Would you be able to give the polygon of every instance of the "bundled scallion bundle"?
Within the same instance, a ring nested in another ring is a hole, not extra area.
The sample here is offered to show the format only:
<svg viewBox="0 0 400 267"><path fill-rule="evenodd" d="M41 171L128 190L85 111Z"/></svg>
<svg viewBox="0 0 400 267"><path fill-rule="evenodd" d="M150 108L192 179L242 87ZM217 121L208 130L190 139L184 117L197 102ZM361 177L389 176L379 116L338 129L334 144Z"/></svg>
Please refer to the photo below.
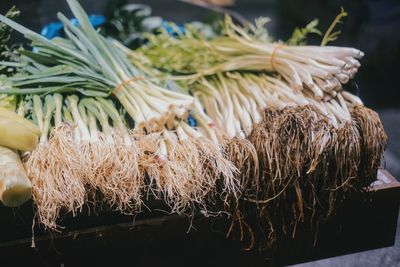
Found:
<svg viewBox="0 0 400 267"><path fill-rule="evenodd" d="M32 45L37 50L33 52L23 51L28 58L27 65L24 69L28 75L19 75L11 79L14 87L19 89L3 88L4 93L21 94L30 94L72 92L79 92L85 95L106 97L112 94L116 97L135 122L137 127L145 127L148 131L158 130L167 120L176 118L185 118L187 111L193 104L193 97L173 92L160 87L151 82L148 78L142 77L135 67L127 61L125 57L107 40L95 31L82 7L74 0L68 0L71 10L80 23L79 27L73 25L63 14L59 13L58 17L64 24L64 28L67 38L56 38L49 40L1 15L0 20L22 33L28 39L32 41Z"/></svg>
<svg viewBox="0 0 400 267"><path fill-rule="evenodd" d="M192 74L192 78L215 74L221 72L240 70L245 71L259 71L276 72L295 90L300 91L306 87L311 90L317 99L323 99L324 93L331 94L342 89L342 85L348 82L357 71L360 64L358 60L364 55L361 51L351 48L328 46L307 46L289 45L282 43L258 39L245 29L233 23L230 17L226 15L224 28L225 34L219 37L209 40L194 36L190 32L177 38L169 37L166 33L158 35L149 35L150 44L142 49L156 67L170 72L184 74Z"/></svg>
<svg viewBox="0 0 400 267"><path fill-rule="evenodd" d="M70 0L69 5L81 24L75 27L60 13L59 18L64 24L67 38L48 40L4 17L0 19L22 33L31 41L35 51L19 49L20 56L14 58L19 73L8 77L0 86L3 93L27 96L18 108L21 115L33 119L41 130L40 145L30 154L25 156L24 162L33 184L33 193L40 220L47 228L57 229L57 220L63 212L78 213L89 200L95 203L100 199L114 209L130 213L140 210L143 198L149 196L165 200L172 212L184 213L197 207L213 215L214 209L207 205L208 201L220 200L224 201L232 196L236 199L240 193L240 186L236 178L237 169L225 155L224 144L219 144L216 131L201 107L196 106L192 96L163 88L151 81L151 77L141 71L128 61L126 55L111 42L96 32L89 23L87 16L76 1ZM191 111L202 121L196 129L189 126L187 119ZM118 102L104 99L113 96ZM79 93L85 97L81 98L73 93Z"/></svg>
<svg viewBox="0 0 400 267"><path fill-rule="evenodd" d="M64 100L61 94L48 95L43 99L36 95L29 97L19 103L18 110L19 114L33 120L41 130L39 146L31 153L25 155L23 161L32 182L33 198L37 207L39 221L47 228L58 229L57 220L63 212L69 212L75 215L81 211L86 202L105 203L110 207L125 213L138 212L141 208L144 198L153 197L165 200L172 212L183 213L197 205L206 212L209 208L205 200L225 199L233 195L237 198L240 188L235 178L236 168L224 155L214 143L183 121L175 123L170 130L166 128L161 132L146 134L138 134L136 130L130 131L123 115L117 109L112 101L101 98L79 98L75 95L68 95ZM213 214L214 209L212 207L209 214ZM221 176L222 184L218 181Z"/></svg>
<svg viewBox="0 0 400 267"><path fill-rule="evenodd" d="M253 29L257 29L257 25L246 29L234 24L227 16L223 35L212 39L207 39L189 30L185 33L177 36L170 36L164 32L158 35L149 35L149 44L138 51L148 57L151 65L162 71L167 78L184 81L189 91L198 99L219 129L232 139L245 138L251 142L257 152L259 176L241 176L246 186L242 204L232 220L239 225L242 233L243 229L243 213L248 213L253 203L257 211L256 220L266 235L266 240L268 244L289 234L295 235L298 222L305 223L311 227L332 215L346 196L354 190L366 190L375 178L387 137L377 114L364 106L358 97L343 90L342 85L348 82L356 73L363 53L357 49L327 46L307 46L273 42L267 38L258 38ZM323 39L323 44L335 38L335 33L331 34L334 24Z"/></svg>

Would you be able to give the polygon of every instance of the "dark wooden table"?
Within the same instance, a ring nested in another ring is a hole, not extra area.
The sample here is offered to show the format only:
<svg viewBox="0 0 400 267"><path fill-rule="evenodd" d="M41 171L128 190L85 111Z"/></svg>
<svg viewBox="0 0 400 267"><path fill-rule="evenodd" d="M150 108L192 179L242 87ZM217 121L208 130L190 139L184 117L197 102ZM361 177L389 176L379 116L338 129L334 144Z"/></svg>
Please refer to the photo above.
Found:
<svg viewBox="0 0 400 267"><path fill-rule="evenodd" d="M219 230L226 220L199 216L192 221L185 217L165 214L161 212L145 212L136 216L125 216L115 213L102 213L74 218L66 218L62 221L67 227L62 234L51 235L35 228L36 249L31 248L32 224L33 209L31 203L14 210L0 207L0 245L1 267L6 266L252 266L287 265L394 245L395 240L400 198L400 184L386 170L379 170L377 180L373 186L373 192L367 199L358 194L346 201L335 217L331 220L320 226L318 242L315 247L308 245L313 237L306 231L298 231L296 238L282 244L273 254L257 251L244 251L242 242L226 238L224 233Z"/></svg>

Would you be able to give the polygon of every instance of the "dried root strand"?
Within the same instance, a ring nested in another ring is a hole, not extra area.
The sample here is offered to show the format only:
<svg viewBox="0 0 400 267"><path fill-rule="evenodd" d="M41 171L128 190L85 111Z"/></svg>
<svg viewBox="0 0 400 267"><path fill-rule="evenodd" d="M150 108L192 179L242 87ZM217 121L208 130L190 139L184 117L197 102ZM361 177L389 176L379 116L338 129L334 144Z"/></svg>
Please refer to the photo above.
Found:
<svg viewBox="0 0 400 267"><path fill-rule="evenodd" d="M92 196L95 199L99 191L101 194L101 202L106 202L110 208L126 213L131 213L140 210L141 204L141 192L143 185L143 180L139 170L138 162L137 149L134 143L129 144L125 144L123 138L118 135L114 135L111 140L105 137L103 133L99 133L99 142L91 142L80 146L82 151L82 162L86 162L83 166L85 169L85 178L88 186L91 188Z"/></svg>
<svg viewBox="0 0 400 267"><path fill-rule="evenodd" d="M259 184L258 178L259 164L256 150L253 144L249 140L235 137L230 139L227 137L223 143L223 147L227 158L235 165L238 170L237 174L241 189L242 188L250 188ZM251 183L254 186L250 186Z"/></svg>
<svg viewBox="0 0 400 267"><path fill-rule="evenodd" d="M378 116L372 111L364 107L354 107L351 111L352 120L333 125L331 121L314 106L309 105L300 107L287 107L279 111L266 110L260 123L254 125L253 131L247 139L255 146L260 166L260 173L255 183L248 183L243 197L245 201L239 206L243 214L252 214L248 212L250 203L257 212L257 224L266 235L263 243L268 244L275 244L273 240L295 235L298 224L302 222L316 229L319 222L327 219L332 216L348 194L355 190L364 190L376 177L376 173L386 142L386 136ZM245 216L246 221L253 219Z"/></svg>
<svg viewBox="0 0 400 267"><path fill-rule="evenodd" d="M376 179L377 171L380 165L382 156L387 144L387 137L382 123L377 113L369 108L362 106L355 106L351 111L351 115L355 124L359 130L361 138L361 162L358 175L360 184L359 185L363 187L367 187Z"/></svg>
<svg viewBox="0 0 400 267"><path fill-rule="evenodd" d="M82 176L77 148L74 141L74 130L72 126L68 124L63 124L52 132L51 136L48 142L40 145L37 148L29 157L25 159L25 166L32 183L34 201L37 207L38 219L47 229L58 230L57 220L60 216L61 211L71 212L74 216L81 210L87 199L83 176Z"/></svg>
<svg viewBox="0 0 400 267"><path fill-rule="evenodd" d="M209 192L208 196L210 200L216 199L226 202L230 196L236 199L240 196L241 189L237 175L238 171L234 164L232 163L224 153L223 148L216 145L208 139L204 137L200 137L192 140L200 154L200 162L203 170L202 175L206 181L213 185L214 189Z"/></svg>
<svg viewBox="0 0 400 267"><path fill-rule="evenodd" d="M213 214L214 212L208 210L209 206L208 204L217 200L227 201L227 198L233 195L237 199L240 194L240 186L237 177L237 170L231 161L227 158L222 149L193 129L184 129L178 127L178 133L165 130L161 132L141 135L137 137L139 149L142 151L139 161L139 168L146 176L148 180L147 190L147 197L152 196L158 199L163 199L171 209L171 212L181 213L192 211L196 206L208 214Z"/></svg>
<svg viewBox="0 0 400 267"><path fill-rule="evenodd" d="M184 206L190 208L193 203L200 205L202 209L206 210L205 197L213 188L212 181L207 180L207 177L203 176L200 154L196 146L192 142L192 140L178 141L177 139L170 147L168 154L168 157L171 162L175 162L181 168L185 170L183 173L184 177L180 178L179 184L181 188L180 194L184 201Z"/></svg>
<svg viewBox="0 0 400 267"><path fill-rule="evenodd" d="M112 174L113 179L116 181L116 187L120 193L117 199L118 204L117 209L126 212L136 212L140 209L142 202L142 191L144 180L138 164L139 154L137 146L133 139L128 145L124 140L122 136L116 135L114 136L115 144L115 164L116 168Z"/></svg>
<svg viewBox="0 0 400 267"><path fill-rule="evenodd" d="M139 160L139 169L147 175L148 182L146 190L147 191L146 195L158 199L163 199L170 208L171 212L182 213L189 209L192 201L189 190L188 181L191 177L190 169L185 168L183 161L171 160L171 151L174 151L176 143L171 140L170 138L168 148L165 138L161 132L160 132L137 136L136 136L139 149L142 151ZM165 151L160 151L161 147L165 145Z"/></svg>

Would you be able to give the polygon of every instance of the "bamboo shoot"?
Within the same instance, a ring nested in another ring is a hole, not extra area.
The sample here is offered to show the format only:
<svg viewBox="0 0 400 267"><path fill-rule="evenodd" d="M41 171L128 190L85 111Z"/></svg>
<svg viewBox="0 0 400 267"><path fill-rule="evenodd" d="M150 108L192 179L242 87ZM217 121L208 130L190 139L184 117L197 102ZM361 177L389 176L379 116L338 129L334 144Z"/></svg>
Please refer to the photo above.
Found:
<svg viewBox="0 0 400 267"><path fill-rule="evenodd" d="M3 204L8 207L16 207L21 205L30 199L31 195L31 183L27 176L18 153L10 149L0 146L0 199Z"/></svg>

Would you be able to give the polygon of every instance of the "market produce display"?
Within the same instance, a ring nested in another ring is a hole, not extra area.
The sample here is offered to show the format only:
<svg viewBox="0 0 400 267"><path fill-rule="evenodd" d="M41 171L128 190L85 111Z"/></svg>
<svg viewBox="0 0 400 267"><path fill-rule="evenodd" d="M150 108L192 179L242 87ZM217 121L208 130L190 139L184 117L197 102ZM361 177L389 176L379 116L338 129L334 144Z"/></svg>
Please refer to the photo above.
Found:
<svg viewBox="0 0 400 267"><path fill-rule="evenodd" d="M87 14L76 0L66 0L79 24L74 24L60 12L58 16L64 27L64 36L48 39L18 24L6 16L0 15L0 29L10 30L6 25L25 36L32 48L3 49L5 56L0 63L0 112L0 147L0 165L8 166L0 172L0 199L11 207L20 204L32 195L39 223L49 230L60 230L60 218L67 213L77 215L85 205L105 204L112 209L131 214L141 211L149 199L162 200L169 208L168 212L193 215L199 211L208 216L227 214L232 223L227 234L239 231L240 237L249 236L249 249L257 241L269 245L284 235L295 236L297 224L307 224L313 227L332 216L345 198L354 191L365 191L375 179L387 139L378 115L364 106L357 96L342 88L358 71L363 53L355 48L328 46L338 35L334 30L335 25L345 14L343 10L323 37L320 46L304 45L307 33L319 33L316 21L295 32L288 42L274 41L265 29L266 19L258 19L254 25L239 26L227 14L219 31L198 23L189 23L183 27L172 23L161 23L159 28L138 33L140 47L134 50L124 47L128 40L116 40L103 35L93 27ZM16 200L4 191L8 181L19 181L22 201ZM131 36L122 28L123 34L117 34L113 29L113 38ZM20 150L22 164L17 152L7 148ZM8 32L1 38L8 39Z"/></svg>
<svg viewBox="0 0 400 267"><path fill-rule="evenodd" d="M263 26L266 20L258 20L255 25L247 28L234 24L229 16L225 17L224 25L219 36L208 38L197 29L188 25L185 32L179 31L174 37L163 29L159 35L148 34L149 43L135 52L126 52L134 58L134 53L143 53L149 60L148 66L156 68L162 72L161 79L171 79L177 81L201 103L219 130L231 138L241 138L250 141L257 154L259 175L242 176L246 183L242 196L244 207L238 209L236 215L241 232L243 219L248 210L258 210L255 220L266 235L267 243L286 235L295 235L297 224L304 223L317 229L319 223L332 216L345 198L354 191L367 189L376 176L387 138L379 118L375 112L365 107L357 96L343 90L343 86L354 76L360 66L359 60L364 54L355 48L325 46L328 42L336 39L339 32L333 32L335 25L347 14L342 10L321 40L321 46L307 46L301 44L308 32L320 33L315 20L303 29L297 29L287 43L273 42ZM253 203L253 207L249 209L249 203Z"/></svg>

